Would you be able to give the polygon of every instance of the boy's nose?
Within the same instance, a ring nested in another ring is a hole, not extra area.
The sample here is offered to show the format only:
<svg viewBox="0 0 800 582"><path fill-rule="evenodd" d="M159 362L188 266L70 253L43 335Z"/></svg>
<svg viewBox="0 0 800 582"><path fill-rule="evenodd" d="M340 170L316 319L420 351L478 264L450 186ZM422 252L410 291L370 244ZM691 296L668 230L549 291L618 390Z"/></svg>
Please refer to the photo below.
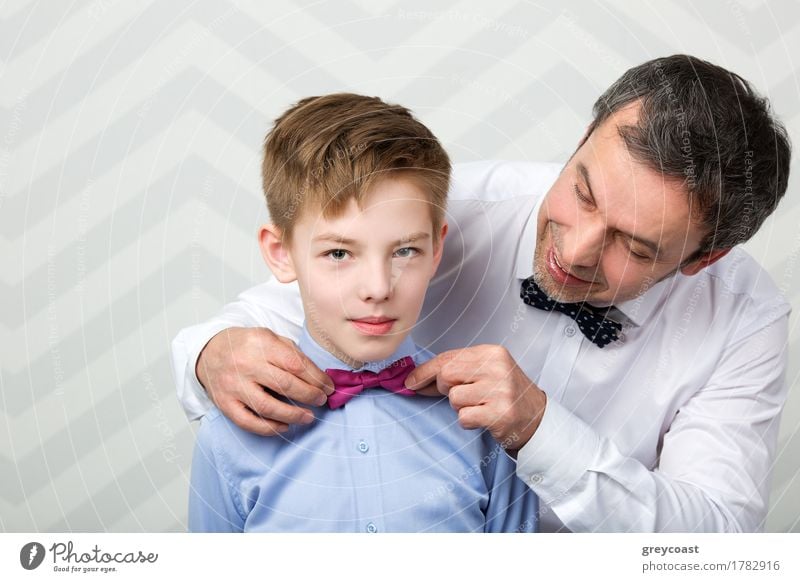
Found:
<svg viewBox="0 0 800 582"><path fill-rule="evenodd" d="M393 283L392 278L391 265L377 264L371 264L361 271L358 284L360 299L364 301L385 301L391 298Z"/></svg>

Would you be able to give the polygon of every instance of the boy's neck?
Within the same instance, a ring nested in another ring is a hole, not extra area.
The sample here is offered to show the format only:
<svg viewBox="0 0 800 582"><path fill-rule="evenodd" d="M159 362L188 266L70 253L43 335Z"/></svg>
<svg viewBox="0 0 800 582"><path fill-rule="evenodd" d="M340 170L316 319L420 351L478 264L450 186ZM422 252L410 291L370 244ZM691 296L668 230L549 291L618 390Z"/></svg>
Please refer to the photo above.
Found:
<svg viewBox="0 0 800 582"><path fill-rule="evenodd" d="M328 339L310 326L306 320L300 342L300 347L305 353L308 348L312 348L313 354L306 353L307 356L322 355L329 356L337 361L337 366L324 365L327 367L342 367L355 371L367 370L377 372L392 364L393 362L406 356L413 356L417 350L416 346L410 337L405 337L394 354L387 358L376 361L365 362L357 360L342 352ZM314 361L316 365L320 366L320 362Z"/></svg>
<svg viewBox="0 0 800 582"><path fill-rule="evenodd" d="M338 360L344 363L349 368L353 370L357 370L363 367L365 363L355 359L337 348L326 333L306 321L304 326L311 338L323 349Z"/></svg>

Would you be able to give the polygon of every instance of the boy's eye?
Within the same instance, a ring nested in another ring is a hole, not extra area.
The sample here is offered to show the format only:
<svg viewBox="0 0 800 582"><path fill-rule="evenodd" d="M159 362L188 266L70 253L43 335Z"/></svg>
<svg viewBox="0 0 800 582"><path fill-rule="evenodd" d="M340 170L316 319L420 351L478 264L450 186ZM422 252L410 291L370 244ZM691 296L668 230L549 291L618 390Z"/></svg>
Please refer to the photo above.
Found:
<svg viewBox="0 0 800 582"><path fill-rule="evenodd" d="M324 254L335 261L342 261L347 258L348 254L347 250L341 249L332 249Z"/></svg>
<svg viewBox="0 0 800 582"><path fill-rule="evenodd" d="M410 258L419 254L419 249L411 247L405 247L400 249L399 249L394 253L396 257L403 258Z"/></svg>

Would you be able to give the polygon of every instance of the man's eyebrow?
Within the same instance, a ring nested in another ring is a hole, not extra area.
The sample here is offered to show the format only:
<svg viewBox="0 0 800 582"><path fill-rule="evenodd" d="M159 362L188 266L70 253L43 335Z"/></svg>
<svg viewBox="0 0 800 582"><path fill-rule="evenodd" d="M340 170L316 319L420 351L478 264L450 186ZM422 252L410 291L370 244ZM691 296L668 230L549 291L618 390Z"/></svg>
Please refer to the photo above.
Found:
<svg viewBox="0 0 800 582"><path fill-rule="evenodd" d="M657 257L660 252L660 247L656 242L636 236L630 233L624 231L618 230L621 234L646 247ZM580 160L576 165L579 173L581 176L585 184L593 204L596 204L596 200L593 194L590 181L588 169Z"/></svg>

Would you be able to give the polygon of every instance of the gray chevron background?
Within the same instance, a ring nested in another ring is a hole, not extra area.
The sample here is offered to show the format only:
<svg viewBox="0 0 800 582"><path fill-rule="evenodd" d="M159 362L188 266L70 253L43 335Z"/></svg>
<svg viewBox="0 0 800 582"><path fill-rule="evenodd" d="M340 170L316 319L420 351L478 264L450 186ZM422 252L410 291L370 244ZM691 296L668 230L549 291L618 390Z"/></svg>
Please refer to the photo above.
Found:
<svg viewBox="0 0 800 582"><path fill-rule="evenodd" d="M269 276L256 248L256 228L266 217L259 184L259 150L264 133L277 114L302 96L344 90L378 95L411 107L442 139L456 161L496 158L565 161L588 122L593 99L628 67L657 56L687 51L738 71L768 95L800 147L800 11L798 1L727 0L635 2L631 1L538 3L517 0L425 2L418 0L119 2L115 0L42 1L6 0L0 8L0 321L0 531L185 531L188 479L194 432L177 404L168 357L169 342L180 328L205 319L241 290ZM796 312L792 319L789 383L792 391L782 424L768 531L800 531L800 334ZM795 156L789 196L748 248L765 266L796 308L800 307L800 173Z"/></svg>

